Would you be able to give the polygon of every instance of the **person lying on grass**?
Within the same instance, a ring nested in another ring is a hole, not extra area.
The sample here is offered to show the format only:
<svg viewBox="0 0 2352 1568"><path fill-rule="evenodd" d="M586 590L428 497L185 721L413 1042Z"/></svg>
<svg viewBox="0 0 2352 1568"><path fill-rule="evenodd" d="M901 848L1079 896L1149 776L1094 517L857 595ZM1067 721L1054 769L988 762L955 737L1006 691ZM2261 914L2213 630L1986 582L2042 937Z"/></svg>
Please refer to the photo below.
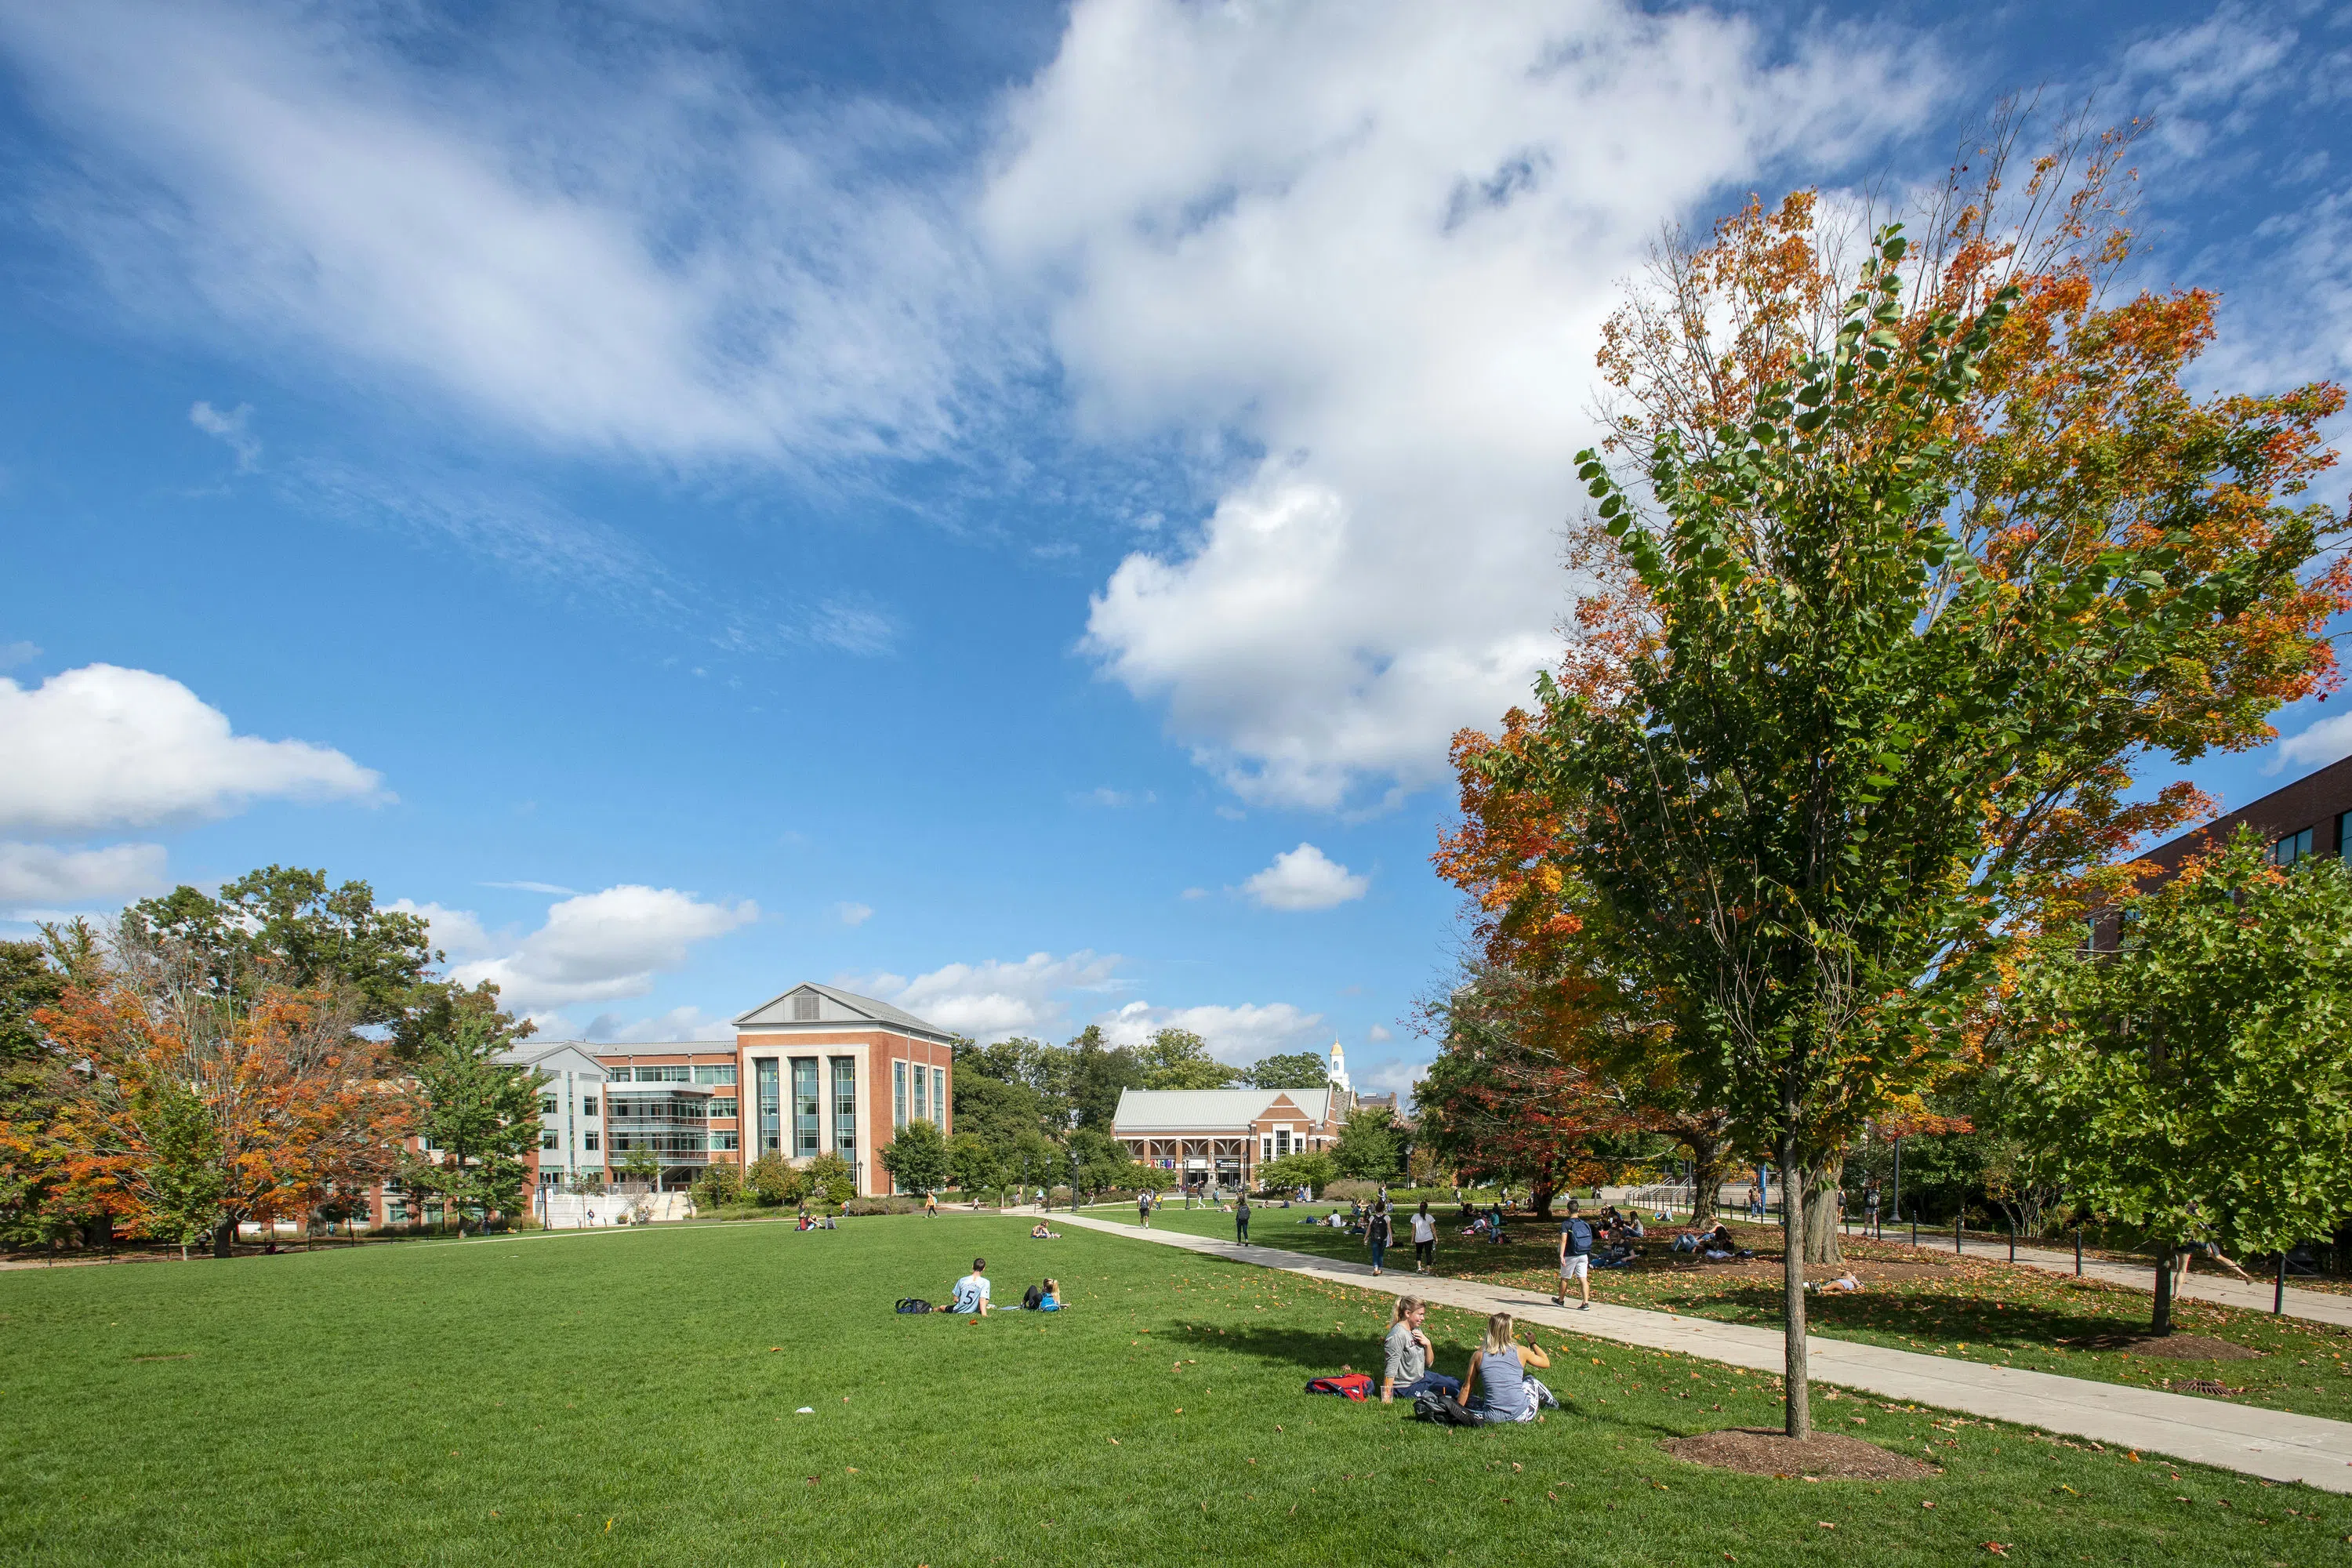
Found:
<svg viewBox="0 0 2352 1568"><path fill-rule="evenodd" d="M984 1273L985 1258L977 1257L973 1259L971 1273L955 1282L950 1310L955 1313L985 1317L992 1310L991 1283Z"/></svg>
<svg viewBox="0 0 2352 1568"><path fill-rule="evenodd" d="M1533 1421L1540 1403L1557 1403L1542 1384L1527 1374L1527 1367L1549 1368L1549 1357L1538 1344L1516 1345L1514 1315L1499 1311L1489 1318L1486 1336L1472 1356L1455 1399L1465 1410L1476 1409L1485 1423L1511 1423ZM1473 1401L1482 1373L1485 1379L1485 1394L1474 1407Z"/></svg>
<svg viewBox="0 0 2352 1568"><path fill-rule="evenodd" d="M1427 1313L1426 1303L1412 1296L1402 1296L1396 1300L1383 1345L1384 1366L1380 1400L1386 1405L1401 1393L1410 1401L1423 1392L1433 1390L1450 1397L1459 1394L1460 1380L1429 1370L1434 1349L1422 1327Z"/></svg>

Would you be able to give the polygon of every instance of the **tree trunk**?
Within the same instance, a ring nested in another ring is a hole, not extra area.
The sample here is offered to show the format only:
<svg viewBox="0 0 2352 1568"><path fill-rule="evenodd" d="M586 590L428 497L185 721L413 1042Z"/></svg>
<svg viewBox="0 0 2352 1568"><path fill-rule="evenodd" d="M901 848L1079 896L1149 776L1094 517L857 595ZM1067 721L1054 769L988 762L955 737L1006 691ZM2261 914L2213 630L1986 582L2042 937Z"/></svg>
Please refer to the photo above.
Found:
<svg viewBox="0 0 2352 1568"><path fill-rule="evenodd" d="M1804 1261L1808 1264L1842 1264L1837 1205L1842 1180L1843 1154L1825 1162L1821 1167L1804 1173L1803 1185L1806 1192L1804 1238Z"/></svg>
<svg viewBox="0 0 2352 1568"><path fill-rule="evenodd" d="M1549 1220L1551 1216L1551 1205L1556 1191L1550 1184L1534 1184L1530 1190L1530 1201L1533 1217L1538 1220Z"/></svg>
<svg viewBox="0 0 2352 1568"><path fill-rule="evenodd" d="M2168 1246L2160 1253L2157 1262L2152 1314L2151 1334L2159 1337L2168 1336L2172 1332L2171 1315L2174 1274L2173 1269L2175 1249Z"/></svg>
<svg viewBox="0 0 2352 1568"><path fill-rule="evenodd" d="M1712 1222L1717 1215L1717 1195L1722 1177L1723 1160L1722 1144L1719 1140L1703 1135L1690 1135L1682 1140L1693 1156L1693 1205L1692 1223L1694 1226Z"/></svg>
<svg viewBox="0 0 2352 1568"><path fill-rule="evenodd" d="M232 1258L237 1221L233 1215L216 1222L213 1233L213 1256L216 1258Z"/></svg>
<svg viewBox="0 0 2352 1568"><path fill-rule="evenodd" d="M1780 1149L1784 1205L1785 1432L1790 1438L1803 1441L1811 1436L1804 1263L1804 1195L1807 1184L1795 1157L1794 1135L1784 1133Z"/></svg>

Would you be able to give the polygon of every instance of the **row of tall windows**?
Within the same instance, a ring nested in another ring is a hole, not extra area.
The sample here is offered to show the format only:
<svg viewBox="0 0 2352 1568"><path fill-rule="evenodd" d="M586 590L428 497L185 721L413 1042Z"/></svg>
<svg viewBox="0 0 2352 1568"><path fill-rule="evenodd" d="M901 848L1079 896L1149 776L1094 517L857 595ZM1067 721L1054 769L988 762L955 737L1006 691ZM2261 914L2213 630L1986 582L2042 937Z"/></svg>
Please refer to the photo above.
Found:
<svg viewBox="0 0 2352 1568"><path fill-rule="evenodd" d="M835 1148L843 1159L855 1163L857 1142L856 1124L856 1058L848 1057L831 1058L835 1121Z"/></svg>
<svg viewBox="0 0 2352 1568"><path fill-rule="evenodd" d="M903 1129L908 1122L908 1064L903 1060L893 1061L894 1109L894 1128Z"/></svg>
<svg viewBox="0 0 2352 1568"><path fill-rule="evenodd" d="M765 1058L755 1060L759 1147L762 1153L782 1152L780 1064L776 1058Z"/></svg>

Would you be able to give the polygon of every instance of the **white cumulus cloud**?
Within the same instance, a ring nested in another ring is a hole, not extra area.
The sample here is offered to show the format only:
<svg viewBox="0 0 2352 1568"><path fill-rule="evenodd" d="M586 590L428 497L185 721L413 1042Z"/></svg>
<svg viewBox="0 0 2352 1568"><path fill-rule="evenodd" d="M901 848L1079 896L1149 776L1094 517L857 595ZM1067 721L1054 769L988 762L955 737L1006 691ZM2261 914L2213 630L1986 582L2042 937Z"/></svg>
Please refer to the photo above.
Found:
<svg viewBox="0 0 2352 1568"><path fill-rule="evenodd" d="M505 954L454 966L452 975L467 985L488 980L499 984L503 1002L530 1010L640 996L652 990L659 974L685 967L693 943L720 936L759 918L757 905L749 900L734 905L701 901L689 893L640 885L621 885L560 901L550 909L544 924Z"/></svg>
<svg viewBox="0 0 2352 1568"><path fill-rule="evenodd" d="M2318 721L2299 732L2278 742L2274 757L2266 771L2276 772L2285 766L2316 766L2332 763L2352 754L2352 711Z"/></svg>
<svg viewBox="0 0 2352 1568"><path fill-rule="evenodd" d="M432 944L449 955L462 959L492 952L497 944L474 911L450 909L436 902L418 903L404 898L383 906L387 910L422 916L427 922Z"/></svg>
<svg viewBox="0 0 2352 1568"><path fill-rule="evenodd" d="M175 679L146 671L97 663L52 676L36 689L0 679L0 829L58 837L230 815L257 798L381 800L381 776L335 749L297 740L270 741L235 733L227 717Z"/></svg>
<svg viewBox="0 0 2352 1568"><path fill-rule="evenodd" d="M0 908L73 909L121 903L167 889L165 848L155 844L122 844L79 850L38 844L0 842Z"/></svg>
<svg viewBox="0 0 2352 1568"><path fill-rule="evenodd" d="M730 1017L706 1016L698 1006L689 1005L677 1007L658 1015L630 1021L614 1013L599 1014L583 1031L583 1039L604 1045L651 1044L731 1040L735 1036Z"/></svg>
<svg viewBox="0 0 2352 1568"><path fill-rule="evenodd" d="M833 906L833 914L844 925L854 928L860 926L872 917L875 911L871 907L861 902L845 901Z"/></svg>
<svg viewBox="0 0 2352 1568"><path fill-rule="evenodd" d="M1139 1045L1163 1027L1183 1029L1200 1036L1215 1059L1243 1067L1270 1054L1310 1048L1321 1041L1323 1015L1306 1012L1287 1003L1158 1007L1138 1000L1097 1018L1108 1037L1116 1045Z"/></svg>
<svg viewBox="0 0 2352 1568"><path fill-rule="evenodd" d="M842 979L843 988L887 1000L946 1030L989 1041L1018 1035L1056 1031L1069 1016L1071 993L1098 993L1114 987L1120 957L1082 951L1061 957L1039 951L1018 962L991 960L976 963L955 963L910 979L887 973Z"/></svg>
<svg viewBox="0 0 2352 1568"><path fill-rule="evenodd" d="M1705 9L1533 0L1432 10L1402 0L1332 0L1276 7L1097 0L1075 6L1058 58L1013 105L1007 143L982 213L998 257L1041 279L1054 342L1089 429L1106 436L1173 429L1266 455L1231 484L1199 531L1128 556L1095 599L1085 647L1130 692L1165 704L1171 731L1245 798L1328 810L1438 779L1453 729L1493 722L1555 650L1567 594L1557 532L1575 503L1571 454L1591 437L1600 322L1663 220L1693 216L1791 152L1832 167L1922 117L1936 61L1915 39L1897 54L1846 31L1772 44L1748 20Z"/></svg>
<svg viewBox="0 0 2352 1568"><path fill-rule="evenodd" d="M1351 873L1345 866L1333 861L1311 843L1302 842L1296 849L1277 854L1271 865L1249 878L1242 886L1247 897L1263 908L1285 910L1319 910L1363 898L1369 889L1370 877Z"/></svg>

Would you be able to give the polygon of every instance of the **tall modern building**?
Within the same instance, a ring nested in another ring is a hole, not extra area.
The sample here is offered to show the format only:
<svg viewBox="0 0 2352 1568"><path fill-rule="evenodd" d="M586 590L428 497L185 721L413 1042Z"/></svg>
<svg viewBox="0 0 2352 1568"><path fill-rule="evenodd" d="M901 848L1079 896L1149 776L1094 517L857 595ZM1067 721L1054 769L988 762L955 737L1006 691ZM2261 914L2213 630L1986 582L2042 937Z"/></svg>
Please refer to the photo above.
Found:
<svg viewBox="0 0 2352 1568"><path fill-rule="evenodd" d="M2242 826L2252 828L2268 847L2270 858L2280 866L2291 866L2305 858L2343 857L2352 847L2352 757L2333 763L2147 851L2137 858L2157 865L2159 881L2176 873L2192 857L2222 847ZM2111 911L2092 921L2092 946L2111 950L2120 938L2120 917Z"/></svg>
<svg viewBox="0 0 2352 1568"><path fill-rule="evenodd" d="M909 1121L929 1121L944 1134L951 1133L952 1036L887 1003L806 982L736 1017L736 1047L743 1096L743 1157L748 1161L776 1152L799 1164L824 1153L836 1153L849 1164L859 1194L888 1193L893 1185L876 1157Z"/></svg>

